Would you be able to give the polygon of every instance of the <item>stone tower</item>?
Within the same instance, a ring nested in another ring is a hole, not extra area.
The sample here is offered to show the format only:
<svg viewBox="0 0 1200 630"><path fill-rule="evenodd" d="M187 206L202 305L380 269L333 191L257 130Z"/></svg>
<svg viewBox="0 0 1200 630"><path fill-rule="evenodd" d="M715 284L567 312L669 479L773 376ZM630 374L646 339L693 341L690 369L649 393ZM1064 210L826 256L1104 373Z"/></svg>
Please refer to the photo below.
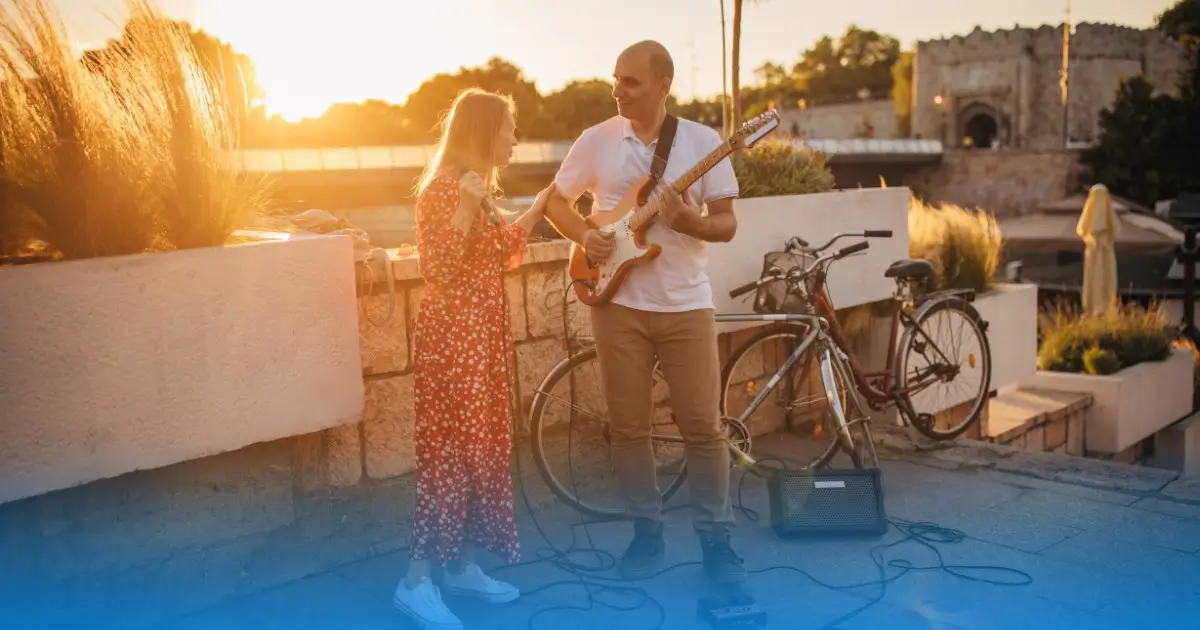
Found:
<svg viewBox="0 0 1200 630"><path fill-rule="evenodd" d="M1182 49L1157 30L1143 30L1104 24L1076 24L1070 36L1067 108L1061 104L1060 80L1063 58L1063 25L984 32L979 27L968 35L918 43L914 66L912 134L941 140L947 148L963 148L968 140L972 146L985 148L999 141L1000 146L1036 150L1063 149L1065 132L1071 144L1088 143L1097 137L1100 110L1112 104L1121 79L1142 73L1156 89L1177 94L1180 70L1186 66Z"/></svg>

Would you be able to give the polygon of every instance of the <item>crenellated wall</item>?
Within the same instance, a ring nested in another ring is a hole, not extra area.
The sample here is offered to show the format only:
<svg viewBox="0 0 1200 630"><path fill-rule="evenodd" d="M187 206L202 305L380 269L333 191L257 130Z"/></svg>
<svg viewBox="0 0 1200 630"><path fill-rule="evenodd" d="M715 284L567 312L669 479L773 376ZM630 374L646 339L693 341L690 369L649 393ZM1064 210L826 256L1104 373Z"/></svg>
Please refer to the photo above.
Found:
<svg viewBox="0 0 1200 630"><path fill-rule="evenodd" d="M959 146L967 120L979 114L991 115L999 126L999 136L1004 145L1035 150L1062 149L1063 111L1059 81L1063 58L1063 25L1035 27L987 32L977 28L969 34L918 43L914 61L913 132L927 138L940 138L950 146ZM1081 23L1074 26L1069 44L1068 136L1081 142L1096 137L1099 112L1113 102L1120 81L1142 73L1157 89L1177 93L1178 72L1184 67L1183 50L1157 30L1142 30L1106 24Z"/></svg>

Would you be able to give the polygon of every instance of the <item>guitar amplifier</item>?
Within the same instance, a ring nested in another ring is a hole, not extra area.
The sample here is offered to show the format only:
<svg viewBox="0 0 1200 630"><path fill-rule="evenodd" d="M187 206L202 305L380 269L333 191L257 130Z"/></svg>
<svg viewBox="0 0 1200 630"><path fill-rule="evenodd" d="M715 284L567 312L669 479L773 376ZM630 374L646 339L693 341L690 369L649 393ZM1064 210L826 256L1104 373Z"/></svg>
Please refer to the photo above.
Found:
<svg viewBox="0 0 1200 630"><path fill-rule="evenodd" d="M861 469L811 471L777 470L768 481L768 491L772 528L781 538L848 535L881 536L887 532L888 524L885 514L880 469Z"/></svg>

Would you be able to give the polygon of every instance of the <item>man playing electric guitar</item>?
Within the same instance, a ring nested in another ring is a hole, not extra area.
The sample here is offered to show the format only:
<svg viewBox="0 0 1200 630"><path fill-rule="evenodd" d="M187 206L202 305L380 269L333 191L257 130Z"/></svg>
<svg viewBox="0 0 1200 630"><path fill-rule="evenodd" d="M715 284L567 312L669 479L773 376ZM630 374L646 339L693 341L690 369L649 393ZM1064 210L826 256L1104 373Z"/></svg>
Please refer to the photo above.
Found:
<svg viewBox="0 0 1200 630"><path fill-rule="evenodd" d="M668 189L645 239L662 247L659 255L627 273L613 297L590 308L607 407L611 416L611 452L629 515L634 522L634 538L618 564L625 579L637 579L654 571L664 554L661 518L661 503L650 439L652 369L657 357L669 387L675 418L685 442L695 529L700 537L704 568L717 583L740 582L746 575L741 559L730 549L729 534L734 522L730 498L730 462L719 412L720 371L712 292L706 272L706 242L730 242L737 228L733 206L739 190L730 161L724 158L689 188L683 197ZM657 156L666 158L665 171L658 171L662 183L675 180L723 143L718 133L698 123L667 116L665 104L673 81L673 62L667 50L658 42L642 41L627 48L616 60L613 93L619 115L583 131L562 163L545 214L561 235L581 246L593 263L604 263L613 253L613 235L589 225L572 207L582 192L591 191L595 210L613 210L639 178L651 172Z"/></svg>

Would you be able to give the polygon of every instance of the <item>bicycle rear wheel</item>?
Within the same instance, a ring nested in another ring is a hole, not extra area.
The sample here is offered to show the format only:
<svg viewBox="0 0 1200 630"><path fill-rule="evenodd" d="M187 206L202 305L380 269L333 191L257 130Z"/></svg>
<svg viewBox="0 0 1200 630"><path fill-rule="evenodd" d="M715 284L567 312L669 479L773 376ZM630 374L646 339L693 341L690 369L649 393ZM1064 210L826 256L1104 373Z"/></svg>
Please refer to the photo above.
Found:
<svg viewBox="0 0 1200 630"><path fill-rule="evenodd" d="M894 371L898 390L912 389L903 395L905 404L899 406L913 415L910 419L917 430L931 439L942 440L956 438L978 420L988 400L992 363L985 323L973 306L960 297L942 297L921 306L900 338Z"/></svg>
<svg viewBox="0 0 1200 630"><path fill-rule="evenodd" d="M602 392L597 356L594 348L588 348L561 361L550 371L534 393L529 418L529 430L533 459L544 482L559 499L581 513L602 520L619 520L626 516L609 453L609 419ZM682 438L670 432L674 428L665 381L656 364L652 384L655 408L651 439L659 475L658 481L664 504L679 490L687 477ZM565 457L556 439L565 437ZM664 461L677 461L659 466Z"/></svg>

